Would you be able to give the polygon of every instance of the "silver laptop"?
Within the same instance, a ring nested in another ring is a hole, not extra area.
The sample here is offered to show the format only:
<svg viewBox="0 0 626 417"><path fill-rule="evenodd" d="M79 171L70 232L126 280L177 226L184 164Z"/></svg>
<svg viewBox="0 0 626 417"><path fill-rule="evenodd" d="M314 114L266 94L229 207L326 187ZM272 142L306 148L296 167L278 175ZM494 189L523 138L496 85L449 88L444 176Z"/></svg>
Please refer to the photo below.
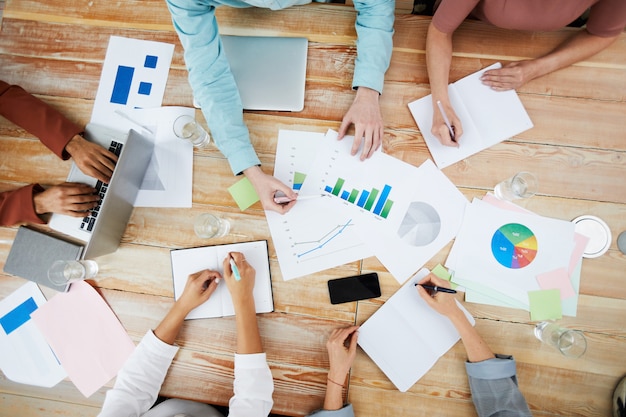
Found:
<svg viewBox="0 0 626 417"><path fill-rule="evenodd" d="M118 155L118 160L109 184L105 184L100 181L81 172L73 162L67 181L87 184L97 189L101 197L101 204L83 217L74 217L57 214L53 214L48 224L51 228L70 236L86 244L82 254L82 259L88 259L114 252L118 247L132 212L135 200L141 185L153 152L153 142L136 131L123 132L95 124L87 124L85 132L85 139L98 144Z"/></svg>
<svg viewBox="0 0 626 417"><path fill-rule="evenodd" d="M240 94L244 110L302 111L304 107L304 99L308 42L307 38L266 37L246 36L221 36L223 46Z"/></svg>

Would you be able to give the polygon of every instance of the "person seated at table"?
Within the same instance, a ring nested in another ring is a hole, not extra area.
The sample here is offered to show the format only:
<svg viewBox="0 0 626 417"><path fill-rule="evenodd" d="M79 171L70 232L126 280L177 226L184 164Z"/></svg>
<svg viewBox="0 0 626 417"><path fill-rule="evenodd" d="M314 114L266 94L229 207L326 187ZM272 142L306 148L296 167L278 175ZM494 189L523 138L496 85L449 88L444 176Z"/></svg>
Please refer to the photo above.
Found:
<svg viewBox="0 0 626 417"><path fill-rule="evenodd" d="M156 328L148 331L118 374L113 389L108 390L99 417L140 416L172 417L182 415L193 417L224 417L215 408L198 402L175 399L169 399L150 409L155 402L169 367L178 350L174 343L189 312L209 299L223 279L231 295L234 307L237 333L237 344L234 362L234 394L229 403L229 416L266 417L272 409L273 379L263 349L257 321L253 292L255 277L255 269L246 262L243 253L231 252L223 263L224 276L216 271L204 270L190 275L181 296ZM235 281L229 261L231 255L240 273L241 280Z"/></svg>
<svg viewBox="0 0 626 417"><path fill-rule="evenodd" d="M420 285L416 286L419 294L428 304L432 308L449 319L459 333L468 357L466 366L473 403L479 416L531 416L528 406L518 387L516 373L516 365L513 356L494 354L458 306L453 295L441 292L430 293ZM441 279L430 273L418 283L423 284L428 284L441 287L449 287L449 282Z"/></svg>
<svg viewBox="0 0 626 417"><path fill-rule="evenodd" d="M16 85L12 85L0 80L0 115L39 138L41 142L62 159L66 160L72 157L77 166L85 173L108 183L118 157L105 149L84 139L81 135L83 130L56 110ZM43 224L44 220L40 216L48 213L57 213L80 217L85 216L85 212L96 206L99 200L93 188L85 184L63 183L46 189L38 184L32 184L15 190L0 192L0 226L8 226L23 222Z"/></svg>
<svg viewBox="0 0 626 417"><path fill-rule="evenodd" d="M515 89L534 79L588 58L603 50L613 43L623 31L626 25L626 2L622 0L533 0L517 1L495 0L441 0L428 29L426 45L427 68L431 87L433 104L433 119L432 132L444 146L458 146L464 129L450 102L447 89L452 56L452 36L461 23L469 16L489 23L495 26L508 29L532 31L545 31L556 30L566 26L581 16L586 10L590 9L586 27L567 39L553 50L538 58L512 62L499 69L487 71L482 78L483 83L498 91ZM453 141L441 113L434 103L441 101L444 111L454 129L455 141Z"/></svg>
<svg viewBox="0 0 626 417"><path fill-rule="evenodd" d="M264 209L285 213L295 204L296 193L289 187L274 177L263 172L260 167L260 161L251 143L248 129L244 123L241 99L222 46L215 14L216 7L223 5L234 7L259 7L278 9L309 3L313 0L291 0L262 2L254 0L166 0L175 29L185 50L185 59L189 74L189 80L195 99L201 107L217 146L226 157L234 174L238 175L242 173L250 180L258 195ZM357 41L357 55L352 85L356 92L354 100L344 117L339 129L339 139L343 137L351 124L355 125L355 139L351 154L356 155L362 141L361 160L369 157L381 146L383 137L383 122L379 105L379 97L383 89L384 75L390 63L395 5L394 0L355 0ZM293 200L287 204L278 204L273 201L274 193L280 191Z"/></svg>
<svg viewBox="0 0 626 417"><path fill-rule="evenodd" d="M358 332L359 326L352 326L348 327L335 329L326 344L329 357L329 371L327 377L327 382L326 393L323 408L310 414L309 417L354 417L354 412L351 404L344 404L343 399L343 388L345 388L345 382L356 355Z"/></svg>

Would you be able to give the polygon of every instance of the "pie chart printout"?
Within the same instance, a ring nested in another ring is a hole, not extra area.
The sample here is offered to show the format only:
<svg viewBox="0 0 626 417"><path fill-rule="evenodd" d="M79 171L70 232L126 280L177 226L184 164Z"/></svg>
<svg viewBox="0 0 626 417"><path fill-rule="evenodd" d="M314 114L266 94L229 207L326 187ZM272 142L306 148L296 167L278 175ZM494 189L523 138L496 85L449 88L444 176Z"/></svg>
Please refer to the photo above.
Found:
<svg viewBox="0 0 626 417"><path fill-rule="evenodd" d="M512 269L518 269L523 268L530 264L536 257L538 246L536 237L532 231L527 227L523 225L515 223L510 223L500 227L494 234L492 238L491 245L492 252L496 260L505 267Z"/></svg>
<svg viewBox="0 0 626 417"><path fill-rule="evenodd" d="M425 246L433 242L439 234L441 227L441 220L437 211L430 205L424 202L412 202L409 207L398 229L397 234L403 241L413 246Z"/></svg>

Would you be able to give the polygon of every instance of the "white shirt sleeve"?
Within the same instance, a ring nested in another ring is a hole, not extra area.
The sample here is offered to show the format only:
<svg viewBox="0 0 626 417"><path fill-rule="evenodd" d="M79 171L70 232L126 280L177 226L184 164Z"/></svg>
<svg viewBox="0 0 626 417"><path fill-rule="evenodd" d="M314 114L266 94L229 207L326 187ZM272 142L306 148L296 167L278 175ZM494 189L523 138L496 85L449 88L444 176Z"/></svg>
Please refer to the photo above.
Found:
<svg viewBox="0 0 626 417"><path fill-rule="evenodd" d="M234 396L230 399L229 406L229 417L267 417L272 409L273 403L272 395L274 388L272 375L267 362L265 353L259 353L257 354L235 354L235 367Z"/></svg>
<svg viewBox="0 0 626 417"><path fill-rule="evenodd" d="M134 417L139 416L146 412L155 402L169 367L178 350L178 347L166 344L155 336L153 332L149 330L122 368L117 377L114 387L107 392L99 417Z"/></svg>

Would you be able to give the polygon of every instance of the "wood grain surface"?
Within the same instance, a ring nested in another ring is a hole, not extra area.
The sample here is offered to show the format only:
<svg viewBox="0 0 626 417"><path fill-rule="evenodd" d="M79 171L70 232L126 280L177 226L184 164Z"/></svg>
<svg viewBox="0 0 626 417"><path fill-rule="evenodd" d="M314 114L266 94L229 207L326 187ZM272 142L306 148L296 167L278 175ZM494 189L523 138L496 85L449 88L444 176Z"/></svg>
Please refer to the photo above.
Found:
<svg viewBox="0 0 626 417"><path fill-rule="evenodd" d="M617 249L616 238L626 225L626 35L622 35L610 48L585 61L528 83L517 91L536 127L443 170L468 199L482 196L500 180L524 169L539 176L540 194L519 204L539 214L567 220L587 213L605 219L614 235L608 252L600 258L583 260L578 316L562 318L561 324L584 331L590 346L583 359L566 359L534 338L532 322L527 311L466 303L480 333L495 352L516 356L519 385L535 416L609 416L614 385L626 374L626 257ZM259 203L241 213L226 189L237 181L221 153L213 145L194 152L193 208L189 209L135 208L118 252L99 258L100 272L92 284L98 288L135 342L157 325L174 301L169 253L171 249L261 239L269 241L275 312L259 316L260 329L275 383L273 414L303 416L322 405L328 364L325 342L333 328L366 321L400 286L375 257L289 281L283 281L267 222ZM172 43L175 48L163 105L193 105L180 43L163 0L90 1L86 0L0 0L0 79L18 84L83 126L90 117L109 37L114 35ZM279 128L324 132L329 128L337 129L354 96L351 85L356 53L355 10L349 5L317 3L279 11L219 8L217 15L221 34L303 36L309 39L305 104L303 112L245 112L244 117L265 172L272 173ZM409 391L401 394L361 349L358 353L345 394L358 416L476 416L464 369L465 351L459 342ZM431 18L411 15L412 2L397 1L393 56L380 101L385 124L384 152L417 166L431 157L406 104L430 93L425 63L425 36ZM235 325L232 318L187 321L176 343L181 347L162 388L162 395L225 405L232 394ZM544 55L577 30L534 33L501 30L479 22L466 21L455 34L451 82L498 61L503 63ZM59 160L31 135L0 117L0 192L35 182L49 186L65 180L71 163ZM0 416L96 416L112 380L89 398L83 397L68 379L50 390L17 384L0 375ZM383 295L379 299L336 305L328 303L327 280L371 271L379 273ZM205 211L217 212L231 220L231 234L210 242L195 237L192 218ZM0 232L0 268L4 265L18 227L1 227ZM0 272L0 299L24 284L24 280ZM430 268L446 260L451 242L425 265ZM201 111L195 115L205 124Z"/></svg>

